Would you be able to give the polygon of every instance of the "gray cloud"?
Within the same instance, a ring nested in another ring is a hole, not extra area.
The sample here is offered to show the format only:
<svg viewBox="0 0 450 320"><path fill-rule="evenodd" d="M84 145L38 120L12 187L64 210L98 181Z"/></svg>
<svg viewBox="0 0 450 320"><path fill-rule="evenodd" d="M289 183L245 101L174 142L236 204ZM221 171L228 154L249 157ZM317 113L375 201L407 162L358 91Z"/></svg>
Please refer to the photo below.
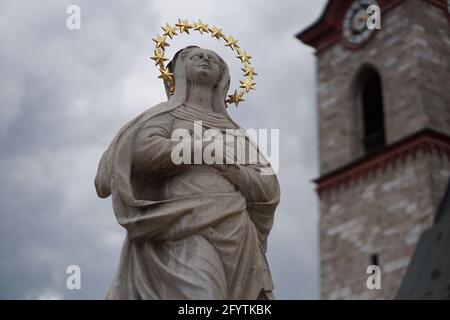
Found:
<svg viewBox="0 0 450 320"><path fill-rule="evenodd" d="M210 1L125 1L105 2L79 1L40 1L36 3L25 3L11 0L0 3L0 34L2 38L0 92L0 204L0 298L69 298L102 299L116 269L124 232L116 223L110 201L97 198L92 184L99 158L119 127L146 108L166 99L164 91L149 57L152 49L151 39L165 22L174 22L179 17L198 19L217 25L240 40L240 44L252 55L257 72L257 88L238 109L231 109L231 115L245 128L280 128L280 178L282 198L274 228L269 239L269 257L278 299L318 299L317 200L310 180L318 174L315 107L315 60L311 49L302 45L294 38L294 34L317 18L324 6L325 0L311 2L304 0L276 2L246 1L228 1L225 5ZM233 86L237 85L239 65L227 50L213 40L194 36L181 38L172 42L169 54L188 44L194 43L216 50L231 64ZM66 9L69 4L79 4L82 12L82 30L71 31L65 27ZM71 264L81 265L82 273L82 290L67 291L65 268Z"/></svg>

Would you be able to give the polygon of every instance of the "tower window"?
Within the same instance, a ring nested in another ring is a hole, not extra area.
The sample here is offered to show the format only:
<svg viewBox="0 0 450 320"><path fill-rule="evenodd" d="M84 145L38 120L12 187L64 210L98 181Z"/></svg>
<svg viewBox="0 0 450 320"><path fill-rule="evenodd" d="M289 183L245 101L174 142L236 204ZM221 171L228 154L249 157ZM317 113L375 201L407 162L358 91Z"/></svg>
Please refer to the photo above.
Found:
<svg viewBox="0 0 450 320"><path fill-rule="evenodd" d="M361 91L363 126L363 145L366 153L370 153L379 149L385 146L385 133L384 118L383 101L381 80L380 76L376 70L372 68L367 68L363 73L361 78Z"/></svg>
<svg viewBox="0 0 450 320"><path fill-rule="evenodd" d="M378 267L379 263L378 254L372 254L370 257L371 265L377 265Z"/></svg>

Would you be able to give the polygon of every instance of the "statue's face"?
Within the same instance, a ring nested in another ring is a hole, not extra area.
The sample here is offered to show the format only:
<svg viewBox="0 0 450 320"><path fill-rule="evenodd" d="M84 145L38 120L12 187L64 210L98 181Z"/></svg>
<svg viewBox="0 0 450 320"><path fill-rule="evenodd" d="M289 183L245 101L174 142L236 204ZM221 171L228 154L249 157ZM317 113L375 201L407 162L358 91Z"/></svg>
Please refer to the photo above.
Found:
<svg viewBox="0 0 450 320"><path fill-rule="evenodd" d="M186 75L188 81L200 83L204 85L208 85L215 86L220 78L220 64L218 56L213 51L200 48L193 48L188 54L184 60L184 64L186 68Z"/></svg>

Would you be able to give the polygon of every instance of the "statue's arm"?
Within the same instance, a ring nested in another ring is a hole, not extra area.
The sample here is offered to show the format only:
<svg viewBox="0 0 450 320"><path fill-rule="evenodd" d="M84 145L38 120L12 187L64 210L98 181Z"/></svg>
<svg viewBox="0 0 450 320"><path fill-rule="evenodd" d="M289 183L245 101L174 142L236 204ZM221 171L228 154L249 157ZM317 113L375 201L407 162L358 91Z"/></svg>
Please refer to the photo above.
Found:
<svg viewBox="0 0 450 320"><path fill-rule="evenodd" d="M222 172L223 176L227 178L231 182L243 193L246 198L248 203L273 203L275 207L278 204L280 196L280 189L277 177L275 174L270 175L262 174L264 166L259 164L251 165L236 165L218 164L220 165L213 165Z"/></svg>
<svg viewBox="0 0 450 320"><path fill-rule="evenodd" d="M133 170L138 173L147 173L162 174L174 169L176 167L171 158L172 147L177 143L171 140L171 131L173 120L172 116L167 113L163 113L147 121L139 130L134 141L133 150Z"/></svg>
<svg viewBox="0 0 450 320"><path fill-rule="evenodd" d="M275 211L280 201L280 189L278 180L275 174L271 175L263 175L261 171L264 171L265 166L257 164L255 165L240 166L232 165L215 165L229 181L233 183L241 192L246 197L247 203L247 210L258 232L259 240L265 252L267 249L267 237L273 225Z"/></svg>
<svg viewBox="0 0 450 320"><path fill-rule="evenodd" d="M111 194L110 179L108 170L109 170L108 166L108 162L107 158L108 158L109 149L103 153L98 167L97 174L95 178L94 183L97 194L100 198L106 198L110 196Z"/></svg>

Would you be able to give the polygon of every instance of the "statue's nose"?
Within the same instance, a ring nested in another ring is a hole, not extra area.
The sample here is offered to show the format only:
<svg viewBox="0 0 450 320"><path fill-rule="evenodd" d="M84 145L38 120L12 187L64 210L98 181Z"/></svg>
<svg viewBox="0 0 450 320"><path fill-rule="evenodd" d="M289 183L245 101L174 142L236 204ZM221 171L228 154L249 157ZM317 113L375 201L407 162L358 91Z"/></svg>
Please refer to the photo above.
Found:
<svg viewBox="0 0 450 320"><path fill-rule="evenodd" d="M205 55L201 56L201 62L199 63L203 64L206 63L209 67L210 61L209 57L210 56Z"/></svg>
<svg viewBox="0 0 450 320"><path fill-rule="evenodd" d="M201 58L206 61L209 62L209 56L206 54L202 54Z"/></svg>

